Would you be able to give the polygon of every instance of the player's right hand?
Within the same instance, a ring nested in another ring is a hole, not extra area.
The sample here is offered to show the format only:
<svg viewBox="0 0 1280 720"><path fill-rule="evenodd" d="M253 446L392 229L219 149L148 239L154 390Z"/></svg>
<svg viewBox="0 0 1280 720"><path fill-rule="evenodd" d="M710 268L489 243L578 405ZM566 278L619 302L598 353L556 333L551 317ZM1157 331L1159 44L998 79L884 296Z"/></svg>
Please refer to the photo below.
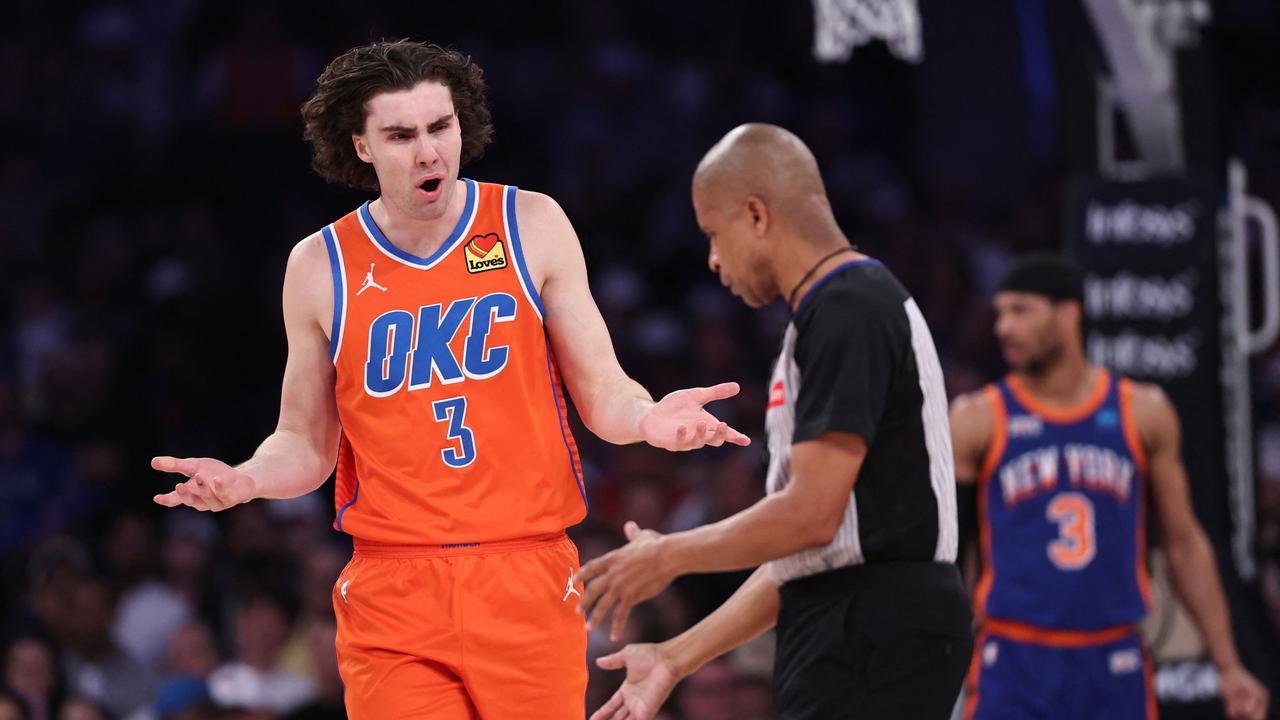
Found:
<svg viewBox="0 0 1280 720"><path fill-rule="evenodd" d="M609 700L591 716L589 720L651 720L662 706L680 678L658 644L629 644L620 651L597 659L597 665L604 669L613 670L625 668L627 672L624 682Z"/></svg>
<svg viewBox="0 0 1280 720"><path fill-rule="evenodd" d="M154 502L169 507L185 505L203 511L221 511L255 498L256 484L252 477L218 460L211 458L174 458L167 455L152 458L151 467L157 470L185 475L189 480L177 484L171 492L155 495Z"/></svg>
<svg viewBox="0 0 1280 720"><path fill-rule="evenodd" d="M730 398L738 394L740 387L737 382L727 382L710 387L691 388L672 392L653 405L640 420L639 429L642 439L652 446L672 451L685 451L698 449L707 446L720 446L727 442L735 445L746 446L750 444L750 438L719 420L703 407L709 403Z"/></svg>

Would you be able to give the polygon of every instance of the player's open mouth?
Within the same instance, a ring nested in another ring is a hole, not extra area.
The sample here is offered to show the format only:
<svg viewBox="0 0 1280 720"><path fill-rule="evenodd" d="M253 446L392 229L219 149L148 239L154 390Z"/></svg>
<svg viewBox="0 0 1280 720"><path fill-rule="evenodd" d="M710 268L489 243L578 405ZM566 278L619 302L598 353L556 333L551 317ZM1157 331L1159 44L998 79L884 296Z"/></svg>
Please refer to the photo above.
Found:
<svg viewBox="0 0 1280 720"><path fill-rule="evenodd" d="M419 187L425 192L430 194L436 191L439 187L441 183L441 178L430 178L421 183Z"/></svg>

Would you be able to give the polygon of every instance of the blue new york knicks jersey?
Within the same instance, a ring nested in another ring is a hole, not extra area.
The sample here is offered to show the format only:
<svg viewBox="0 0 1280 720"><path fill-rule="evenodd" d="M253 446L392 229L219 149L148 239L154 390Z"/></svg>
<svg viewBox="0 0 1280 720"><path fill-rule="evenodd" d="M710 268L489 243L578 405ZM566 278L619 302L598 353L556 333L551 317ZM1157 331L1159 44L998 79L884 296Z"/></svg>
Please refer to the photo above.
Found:
<svg viewBox="0 0 1280 720"><path fill-rule="evenodd" d="M978 485L984 571L975 596L979 617L1016 622L1043 629L1089 632L1138 623L1149 610L1145 539L1145 456L1130 414L1131 382L1100 371L1091 397L1078 408L1063 410L1042 406L1013 375L985 390L995 414L993 437Z"/></svg>

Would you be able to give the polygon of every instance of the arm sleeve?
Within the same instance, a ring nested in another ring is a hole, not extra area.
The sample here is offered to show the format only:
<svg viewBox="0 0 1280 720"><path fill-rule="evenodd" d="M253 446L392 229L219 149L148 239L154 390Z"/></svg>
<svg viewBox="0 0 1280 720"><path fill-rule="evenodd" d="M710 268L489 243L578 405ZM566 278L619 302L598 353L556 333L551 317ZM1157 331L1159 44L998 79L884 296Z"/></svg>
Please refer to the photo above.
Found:
<svg viewBox="0 0 1280 720"><path fill-rule="evenodd" d="M810 440L832 431L845 432L861 436L869 445L873 442L890 393L895 363L901 343L893 325L893 319L883 308L844 294L819 307L798 337L795 356L800 378L793 443Z"/></svg>

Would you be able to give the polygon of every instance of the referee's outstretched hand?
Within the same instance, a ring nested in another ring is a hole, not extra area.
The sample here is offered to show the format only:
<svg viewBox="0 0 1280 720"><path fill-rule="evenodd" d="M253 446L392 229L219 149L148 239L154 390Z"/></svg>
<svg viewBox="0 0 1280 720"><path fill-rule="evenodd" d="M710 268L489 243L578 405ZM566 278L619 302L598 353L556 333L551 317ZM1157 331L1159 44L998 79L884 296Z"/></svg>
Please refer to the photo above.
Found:
<svg viewBox="0 0 1280 720"><path fill-rule="evenodd" d="M629 644L620 651L597 659L597 666L607 670L626 669L627 673L624 682L607 702L591 716L589 720L651 720L669 696L680 677L661 646L656 644Z"/></svg>
<svg viewBox="0 0 1280 720"><path fill-rule="evenodd" d="M705 405L715 401L727 399L737 395L740 389L738 383L726 382L714 386L685 389L669 393L658 402L640 419L639 430L645 442L656 447L673 451L684 451L697 449L706 446L719 446L727 442L742 446L750 445L750 438L720 421L704 409Z"/></svg>
<svg viewBox="0 0 1280 720"><path fill-rule="evenodd" d="M572 582L586 585L576 611L588 617L586 624L588 630L601 625L612 609L613 616L610 638L615 641L621 636L631 609L636 605L656 595L667 587L675 577L661 555L663 535L653 530L643 530L632 520L623 525L628 544L593 560L580 568Z"/></svg>

